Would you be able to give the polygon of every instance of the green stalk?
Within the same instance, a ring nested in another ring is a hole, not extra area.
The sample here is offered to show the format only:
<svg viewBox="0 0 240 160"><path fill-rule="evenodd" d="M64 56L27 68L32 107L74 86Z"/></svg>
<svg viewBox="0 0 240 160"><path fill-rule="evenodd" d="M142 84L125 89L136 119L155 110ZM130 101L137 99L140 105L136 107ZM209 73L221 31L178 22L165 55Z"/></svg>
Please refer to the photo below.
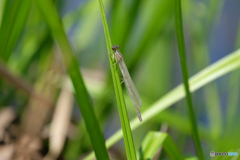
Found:
<svg viewBox="0 0 240 160"><path fill-rule="evenodd" d="M35 1L45 20L50 30L52 35L54 36L58 43L62 53L64 62L67 72L71 79L73 86L75 90L75 95L84 120L87 131L91 141L91 143L97 159L109 160L108 153L105 144L105 140L92 106L89 95L84 84L79 68L78 62L74 56L70 44L66 35L63 27L61 18L57 12L56 8L52 1L48 0L35 0Z"/></svg>
<svg viewBox="0 0 240 160"><path fill-rule="evenodd" d="M184 84L188 106L188 110L189 120L191 122L192 134L194 143L199 159L204 160L204 157L200 142L199 136L198 133L197 124L193 108L192 100L189 88L188 77L188 71L187 64L185 47L183 30L182 19L181 4L181 0L175 0L175 21L177 38L179 53L181 65L182 72Z"/></svg>
<svg viewBox="0 0 240 160"><path fill-rule="evenodd" d="M134 145L132 136L132 132L131 130L128 116L125 102L124 97L122 92L122 88L120 83L120 79L119 77L115 59L112 59L113 54L112 52L110 53L112 45L107 22L106 18L103 4L102 0L99 0L99 4L102 18L103 26L104 29L107 46L107 48L109 55L110 66L112 66L111 69L112 76L114 85L115 93L116 95L119 112L122 128L123 132L125 147L128 159L135 160L136 158L135 148Z"/></svg>

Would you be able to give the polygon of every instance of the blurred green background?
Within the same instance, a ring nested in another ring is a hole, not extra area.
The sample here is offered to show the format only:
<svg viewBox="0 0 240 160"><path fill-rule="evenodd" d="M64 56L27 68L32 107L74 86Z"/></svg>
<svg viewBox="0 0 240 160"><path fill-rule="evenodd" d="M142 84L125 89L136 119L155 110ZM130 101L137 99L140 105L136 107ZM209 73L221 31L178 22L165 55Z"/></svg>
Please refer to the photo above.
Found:
<svg viewBox="0 0 240 160"><path fill-rule="evenodd" d="M60 49L39 10L35 1L0 0L0 54L1 58L0 101L0 107L3 109L9 106L15 110L16 116L14 123L21 126L28 125L39 125L34 133L41 136L45 129L52 121L56 106L64 86L71 90L71 82L67 78ZM143 100L142 113L150 108L150 106L170 91L182 83L182 77L176 39L172 0L122 0L103 0L109 29L113 44L120 46L119 50L122 54L134 82ZM121 127L108 59L108 55L98 0L55 0L54 2L60 16L74 54L80 65L80 69L95 112L105 138L111 137ZM240 47L240 38L239 15L240 1L206 0L182 0L182 11L189 75L191 77L210 65L227 56ZM221 152L240 152L240 145L239 88L240 74L238 68L192 93L194 109L197 119L201 142L206 159L210 159L210 151ZM191 133L186 108L186 100L182 99L142 124L132 132L136 150L139 149L144 138L149 131L160 131L164 126L183 156L196 156L195 149L190 135ZM76 100L71 100L73 108L69 107L70 112L69 124L66 128L67 136L64 140L63 148L60 152L58 159L66 159L73 160L82 158L88 155L92 150L91 144L84 125ZM126 159L123 139L109 149L110 159ZM29 109L33 100L33 91L49 100L51 104L41 102L38 109ZM136 117L136 112L123 84L122 86L130 120ZM40 152L42 156L47 154L49 147L48 138L42 138L44 143ZM169 159L168 155L163 151L157 159ZM33 119L39 119L40 122L34 122L27 124Z"/></svg>

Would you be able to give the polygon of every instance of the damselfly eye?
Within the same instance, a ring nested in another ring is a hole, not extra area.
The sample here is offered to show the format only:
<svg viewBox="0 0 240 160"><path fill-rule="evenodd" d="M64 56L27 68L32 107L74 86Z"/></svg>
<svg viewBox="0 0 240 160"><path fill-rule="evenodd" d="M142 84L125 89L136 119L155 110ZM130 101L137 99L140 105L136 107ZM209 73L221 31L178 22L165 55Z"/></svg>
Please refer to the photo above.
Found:
<svg viewBox="0 0 240 160"><path fill-rule="evenodd" d="M115 50L119 48L119 46L118 45L114 45L113 47L112 45L112 50Z"/></svg>

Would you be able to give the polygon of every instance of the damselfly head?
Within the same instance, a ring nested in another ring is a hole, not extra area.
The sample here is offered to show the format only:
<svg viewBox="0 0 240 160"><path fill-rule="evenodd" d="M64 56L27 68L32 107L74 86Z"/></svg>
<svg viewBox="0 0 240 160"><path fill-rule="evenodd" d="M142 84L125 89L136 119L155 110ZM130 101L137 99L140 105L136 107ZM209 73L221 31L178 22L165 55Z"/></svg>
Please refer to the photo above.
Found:
<svg viewBox="0 0 240 160"><path fill-rule="evenodd" d="M113 47L112 45L112 50L116 50L120 47L118 45L114 45Z"/></svg>

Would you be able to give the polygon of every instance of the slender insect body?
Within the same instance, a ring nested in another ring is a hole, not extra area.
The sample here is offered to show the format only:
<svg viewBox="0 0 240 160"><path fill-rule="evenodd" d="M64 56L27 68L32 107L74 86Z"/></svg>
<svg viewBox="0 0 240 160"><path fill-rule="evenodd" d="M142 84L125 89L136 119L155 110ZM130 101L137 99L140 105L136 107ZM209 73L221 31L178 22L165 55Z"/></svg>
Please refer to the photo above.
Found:
<svg viewBox="0 0 240 160"><path fill-rule="evenodd" d="M119 67L122 73L124 80L126 88L127 91L134 105L137 112L140 123L142 120L141 115L139 109L141 107L142 103L141 97L140 96L131 78L127 68L124 62L122 55L118 50L119 46L118 47L117 45L112 47L112 51L113 49L115 52L114 54L117 62L119 63Z"/></svg>

